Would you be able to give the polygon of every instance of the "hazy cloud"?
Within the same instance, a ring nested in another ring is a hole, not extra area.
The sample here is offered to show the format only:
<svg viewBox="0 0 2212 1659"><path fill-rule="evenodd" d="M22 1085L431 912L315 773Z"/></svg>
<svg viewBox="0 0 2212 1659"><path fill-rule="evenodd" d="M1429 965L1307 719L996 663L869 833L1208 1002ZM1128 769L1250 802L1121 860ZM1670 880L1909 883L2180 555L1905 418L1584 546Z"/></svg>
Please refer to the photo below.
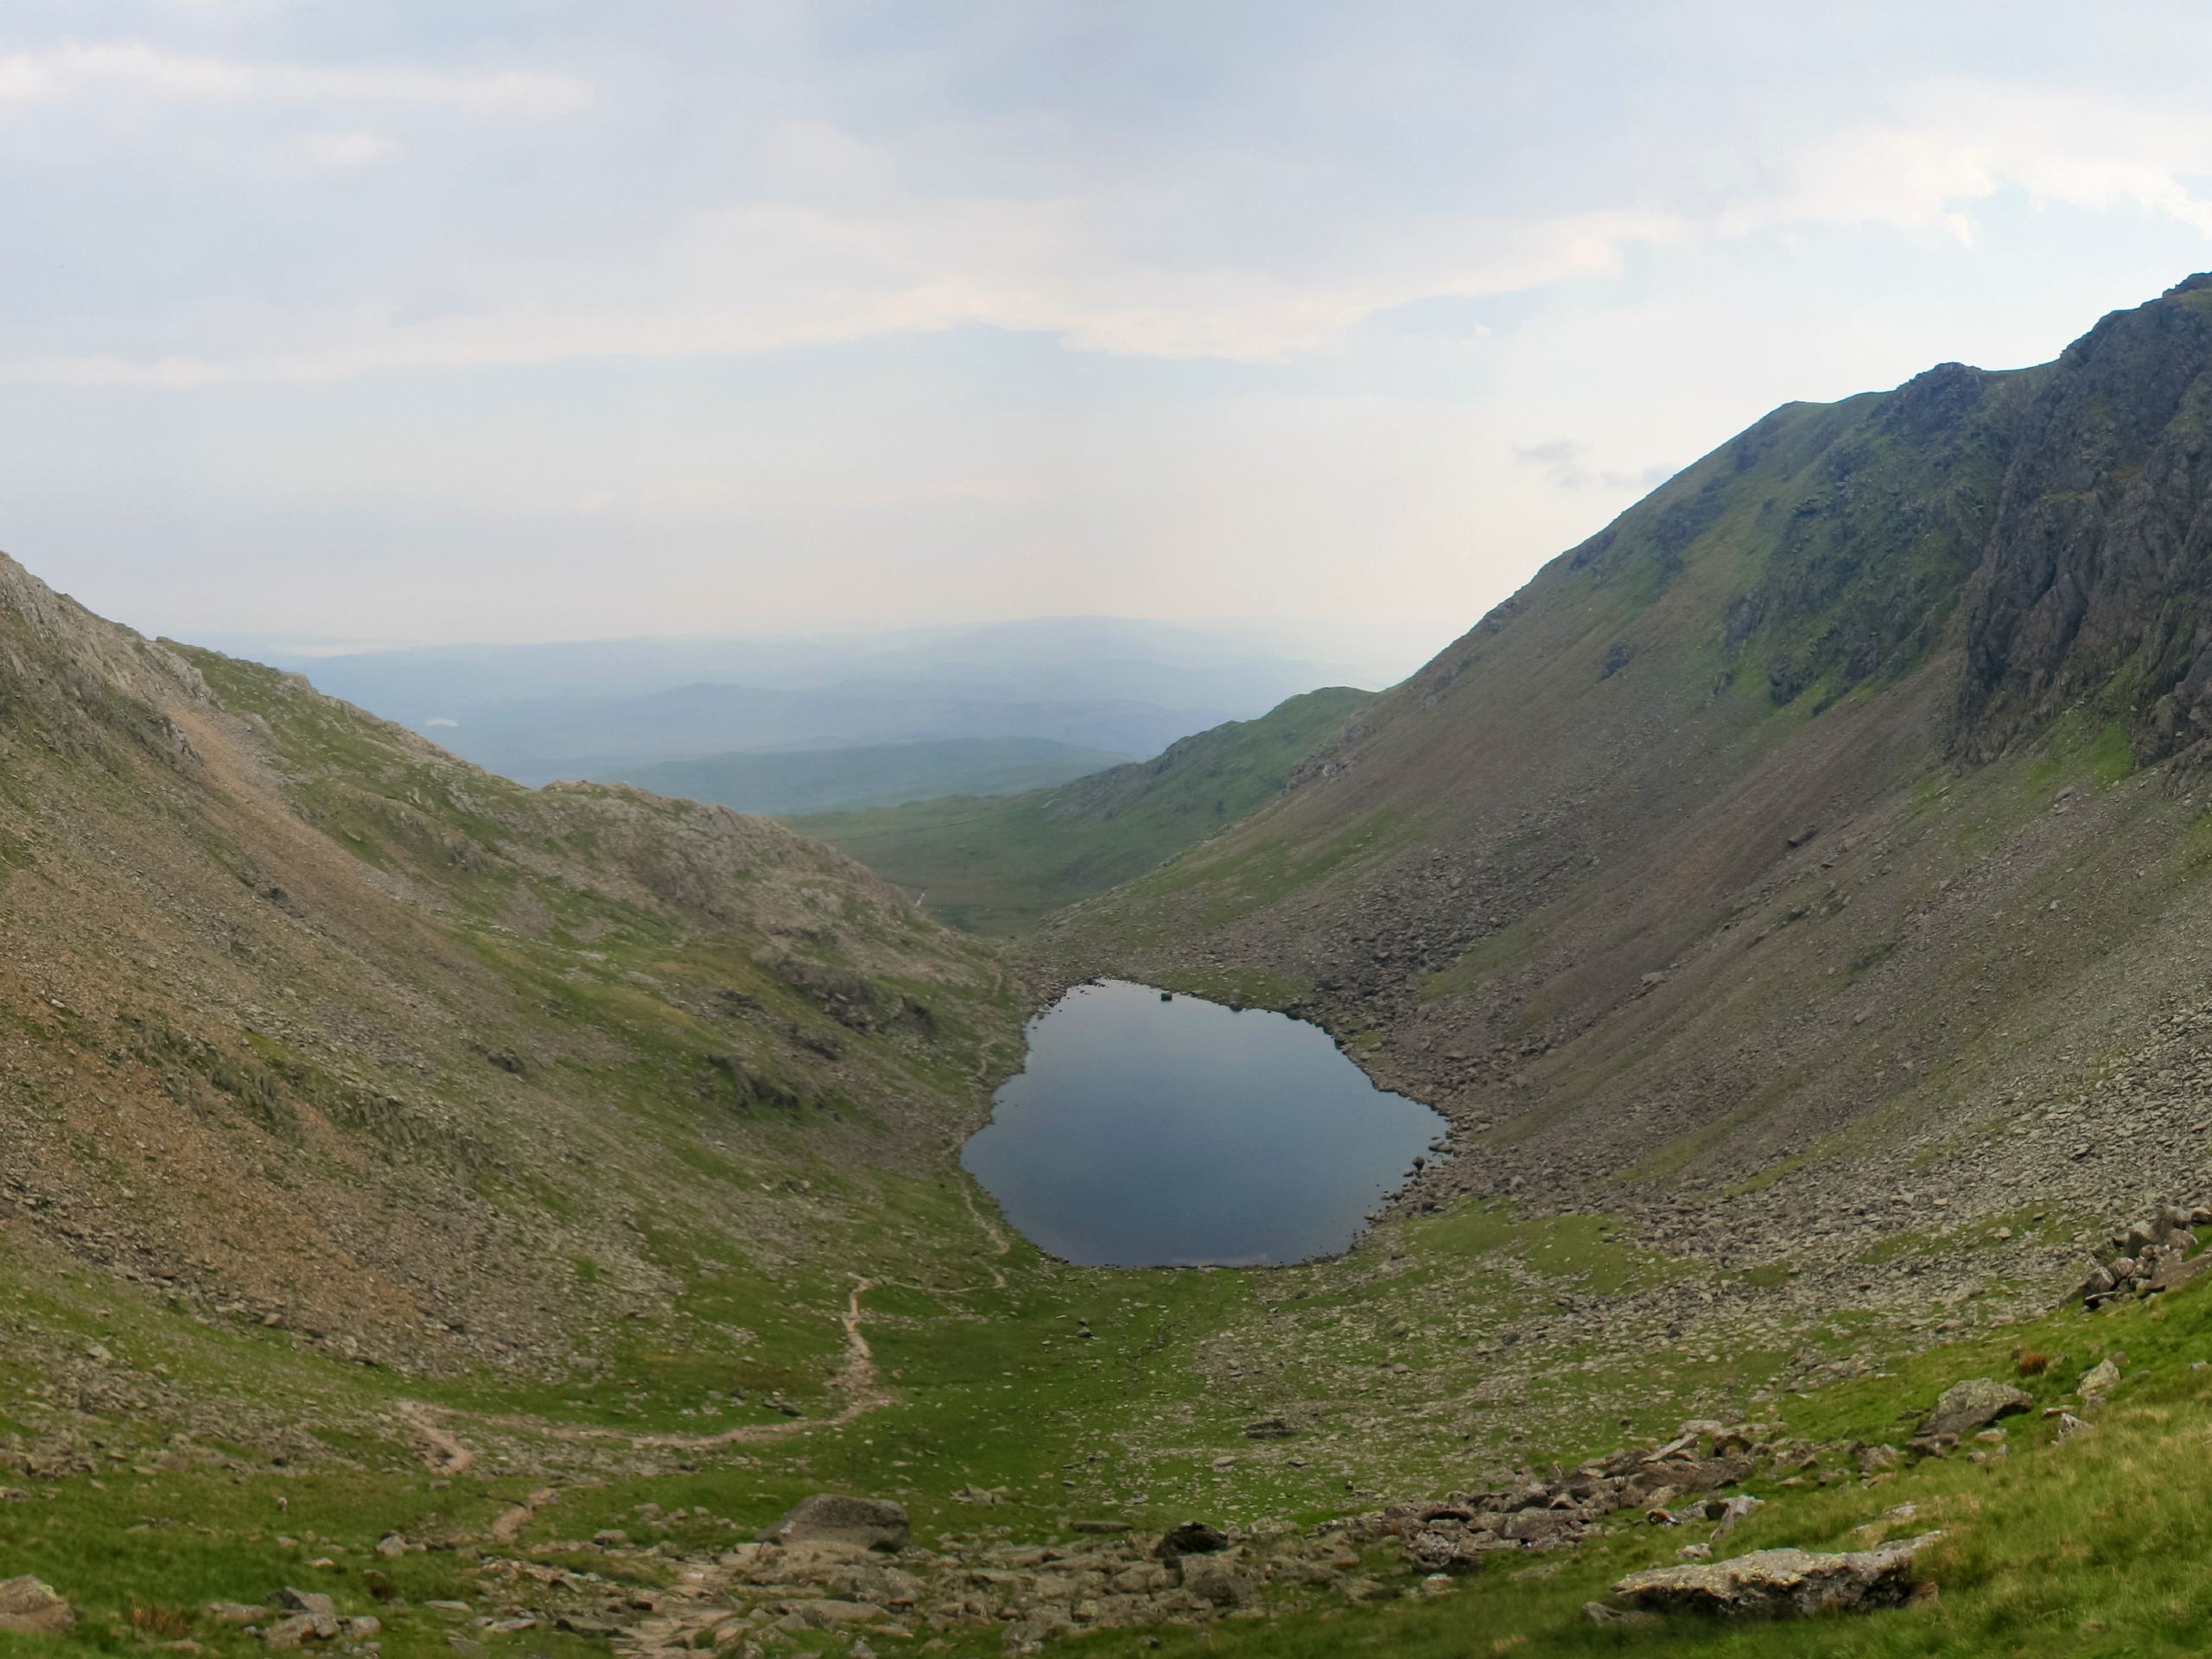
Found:
<svg viewBox="0 0 2212 1659"><path fill-rule="evenodd" d="M1942 357L2019 364L2212 258L2212 116L2201 94L2212 22L2181 3L2108 10L2093 31L2056 0L2019 0L1999 31L1977 10L1897 3L1796 12L1739 0L1593 0L1578 8L1135 0L1110 8L911 4L422 7L406 0L37 0L0 18L0 543L149 623L304 632L325 604L394 638L430 625L388 565L431 573L446 632L709 627L723 613L817 622L843 607L905 620L967 609L1239 608L1464 622L1627 499L1780 402L1889 385Z"/></svg>
<svg viewBox="0 0 2212 1659"><path fill-rule="evenodd" d="M392 141L369 131L308 135L302 143L306 155L315 166L332 168L346 168L364 166L397 156L399 149Z"/></svg>
<svg viewBox="0 0 2212 1659"><path fill-rule="evenodd" d="M1514 453L1518 459L1542 469L1551 483L1562 489L1576 492L1592 490L1640 495L1658 486L1679 469L1663 463L1634 470L1601 468L1592 466L1592 447L1570 439L1558 439L1528 446L1516 446Z"/></svg>
<svg viewBox="0 0 2212 1659"><path fill-rule="evenodd" d="M773 123L749 152L761 175L739 199L694 203L634 239L584 238L554 250L534 228L514 255L491 252L454 277L469 298L448 315L401 327L390 307L326 305L257 311L250 327L209 326L183 295L168 350L4 354L0 377L187 387L234 380L306 381L380 372L521 365L604 356L661 359L775 351L975 326L1044 333L1081 352L1265 364L1334 350L1365 321L1428 301L1491 299L1622 272L1632 257L1769 233L1876 225L1973 241L1974 213L2006 189L2075 208L2145 212L2212 235L2212 204L2192 182L2212 173L2212 116L2145 113L2114 99L2071 98L2055 127L2044 96L2001 86L1953 81L1912 97L1905 118L1812 136L1777 152L1762 177L1705 197L1514 214L1466 203L1426 211L1338 203L1349 232L1336 246L1236 243L1217 228L1294 194L1295 182L1243 157L1192 156L1173 178L1075 191L1030 173L1020 191L967 189L910 176L884 149L821 118ZM109 84L157 99L286 104L387 103L518 115L571 114L589 99L588 84L569 74L281 66L175 55L134 43L0 57L0 105ZM378 132L304 134L296 142L315 166L351 168L395 156L400 143Z"/></svg>
<svg viewBox="0 0 2212 1659"><path fill-rule="evenodd" d="M576 76L510 72L485 74L449 73L408 68L340 67L226 59L169 52L140 41L67 44L44 50L0 54L0 104L54 104L111 90L152 99L214 104L251 101L316 105L353 102L413 104L504 114L556 115L571 112L589 102L589 84Z"/></svg>

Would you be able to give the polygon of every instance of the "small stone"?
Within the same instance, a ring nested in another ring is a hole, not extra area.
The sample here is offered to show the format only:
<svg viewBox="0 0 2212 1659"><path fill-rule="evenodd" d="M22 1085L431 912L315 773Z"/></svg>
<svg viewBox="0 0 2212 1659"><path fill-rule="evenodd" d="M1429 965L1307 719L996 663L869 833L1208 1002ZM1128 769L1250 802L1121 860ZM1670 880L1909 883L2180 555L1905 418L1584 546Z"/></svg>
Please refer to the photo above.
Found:
<svg viewBox="0 0 2212 1659"><path fill-rule="evenodd" d="M2077 1386L2077 1391L2085 1401L2098 1402L2107 1397L2120 1382L2120 1371L2113 1360L2107 1357L2082 1375Z"/></svg>

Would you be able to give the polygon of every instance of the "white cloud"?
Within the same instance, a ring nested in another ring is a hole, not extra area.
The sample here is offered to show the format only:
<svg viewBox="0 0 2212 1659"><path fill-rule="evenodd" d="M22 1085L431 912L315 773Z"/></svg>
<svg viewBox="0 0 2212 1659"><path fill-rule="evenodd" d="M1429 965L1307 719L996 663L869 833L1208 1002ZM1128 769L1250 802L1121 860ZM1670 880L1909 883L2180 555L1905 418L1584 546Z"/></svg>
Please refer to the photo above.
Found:
<svg viewBox="0 0 2212 1659"><path fill-rule="evenodd" d="M308 135L302 142L302 149L311 164L321 168L345 168L365 166L397 155L399 148L392 141L370 131Z"/></svg>
<svg viewBox="0 0 2212 1659"><path fill-rule="evenodd" d="M1374 313L1433 295L1493 296L1618 269L1625 248L1679 238L1682 221L1652 214L1580 215L1531 222L1471 222L1439 233L1411 226L1383 261L1355 263L1301 280L1222 264L1182 268L1132 257L1088 203L1067 200L890 202L868 213L785 204L747 207L696 217L659 248L477 271L470 296L448 312L395 327L389 308L282 318L226 354L54 356L0 361L0 379L186 387L233 380L314 381L391 370L501 366L595 357L667 359L752 353L977 325L1055 334L1074 349L1147 357L1274 362L1327 348Z"/></svg>
<svg viewBox="0 0 2212 1659"><path fill-rule="evenodd" d="M1589 443L1570 439L1557 439L1514 448L1515 458L1543 469L1551 483L1563 490L1578 493L1593 490L1631 497L1641 496L1674 474L1677 467L1662 463L1637 469L1603 468L1592 465L1594 450Z"/></svg>
<svg viewBox="0 0 2212 1659"><path fill-rule="evenodd" d="M340 103L410 105L513 116L556 116L579 110L591 100L590 84L575 76L516 71L466 73L401 67L334 67L175 53L142 41L79 43L0 54L0 105L53 105L111 91L136 97L194 104L264 103L320 105Z"/></svg>
<svg viewBox="0 0 2212 1659"><path fill-rule="evenodd" d="M440 270L435 307L377 296L226 316L187 316L138 337L174 340L175 351L48 350L0 355L0 380L188 387L230 381L316 381L395 371L508 366L594 358L665 359L749 353L977 326L1050 334L1076 350L1137 357L1274 364L1334 352L1369 318L1427 299L1484 300L1620 272L1637 252L1841 226L1933 232L1972 247L1979 214L2003 191L2077 208L2146 213L2212 236L2212 205L2190 181L2212 173L2212 116L1989 82L1944 80L1901 91L1888 118L1822 130L1761 155L1760 171L1727 188L1676 200L1576 179L1583 204L1548 212L1470 212L1448 193L1403 209L1340 198L1279 225L1267 210L1303 200L1308 181L1296 161L1206 150L1084 188L994 155L994 189L967 188L960 166L925 167L819 118L770 118L756 132L758 175L648 235L540 238L531 255L480 257ZM392 103L545 114L579 107L592 89L569 76L268 64L182 55L131 43L0 56L0 107L108 86L176 100ZM297 141L317 166L359 167L396 152L381 133L340 130ZM1274 239L1216 233L1255 202Z"/></svg>
<svg viewBox="0 0 2212 1659"><path fill-rule="evenodd" d="M2199 107L2161 108L2156 101L1986 81L1941 79L1924 84L1900 100L1900 114L1815 138L1785 157L1780 187L1746 195L1717 216L1716 229L1736 235L1787 224L1876 225L1906 230L1936 228L1970 245L1974 228L1967 210L2012 188L2040 202L2094 211L2131 209L2160 216L2212 237L2212 200L2189 182L2212 174L2212 116Z"/></svg>

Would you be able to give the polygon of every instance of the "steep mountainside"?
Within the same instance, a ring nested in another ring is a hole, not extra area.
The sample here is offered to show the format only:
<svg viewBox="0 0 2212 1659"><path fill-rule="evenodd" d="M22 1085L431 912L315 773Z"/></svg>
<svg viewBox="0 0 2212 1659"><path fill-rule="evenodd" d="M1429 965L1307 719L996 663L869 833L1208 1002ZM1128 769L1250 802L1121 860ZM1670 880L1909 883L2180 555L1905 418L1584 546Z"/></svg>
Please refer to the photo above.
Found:
<svg viewBox="0 0 2212 1659"><path fill-rule="evenodd" d="M1091 773L1069 784L1008 797L921 801L881 810L797 817L793 827L841 848L923 898L935 912L960 926L993 933L1020 928L1052 909L1140 875L1197 842L1218 833L1278 795L1313 752L1335 741L1370 700L1370 693L1332 687L1290 698L1258 720L1229 722L1181 740L1154 759Z"/></svg>
<svg viewBox="0 0 2212 1659"><path fill-rule="evenodd" d="M1776 411L1564 556L1369 713L1283 800L1163 871L1080 907L1056 929L1063 960L1202 984L1230 977L1326 1020L1383 1078L1435 1098L1459 1126L1459 1157L1422 1187L1513 1192L1555 1205L1636 1205L1648 1236L1769 1262L1817 1243L1833 1257L1936 1215L2004 1212L2032 1200L2103 1208L2175 1184L2195 1166L2196 1010L2210 967L2190 943L2212 918L2197 780L2209 639L2200 620L2212 523L2204 413L2212 389L2212 282L2195 277L2151 304L2107 319L2051 365L2003 375L1946 365L1890 393ZM1777 1195L1750 1212L1726 1198L1750 1183ZM1834 1210L1840 1191L1898 1195ZM2037 1270L2065 1272L2063 1240Z"/></svg>
<svg viewBox="0 0 2212 1659"><path fill-rule="evenodd" d="M140 639L99 620L0 561L0 1208L203 1311L289 1326L343 1352L439 1370L474 1362L541 1369L618 1343L624 1317L671 1308L703 1255L769 1277L809 1271L823 1234L886 1202L881 1188L935 1169L984 1107L983 1073L1014 1051L1015 1013L988 961L860 867L772 823L613 786L524 791L268 669ZM728 1338L704 1329L661 1340L713 1349Z"/></svg>

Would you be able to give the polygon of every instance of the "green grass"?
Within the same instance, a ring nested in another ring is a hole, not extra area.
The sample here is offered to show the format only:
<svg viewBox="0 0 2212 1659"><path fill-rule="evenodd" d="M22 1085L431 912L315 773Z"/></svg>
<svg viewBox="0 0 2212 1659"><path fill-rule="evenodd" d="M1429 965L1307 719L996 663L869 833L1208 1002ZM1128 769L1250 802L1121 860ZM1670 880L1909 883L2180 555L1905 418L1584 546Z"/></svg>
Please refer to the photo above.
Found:
<svg viewBox="0 0 2212 1659"><path fill-rule="evenodd" d="M1940 1529L1945 1537L1921 1556L1920 1571L1941 1592L1932 1605L1866 1614L1736 1626L1687 1616L1630 1631L1594 1626L1580 1611L1626 1570L1673 1562L1675 1548L1705 1529L1656 1529L1625 1516L1605 1537L1573 1553L1518 1563L1505 1559L1437 1599L1414 1595L1374 1605L1340 1604L1268 1623L1099 1634L1068 1643L1064 1651L1089 1659L1148 1653L1307 1658L1370 1652L1433 1659L1487 1655L1571 1656L1656 1652L1784 1659L1934 1659L1934 1656L2083 1656L2108 1659L2198 1652L2212 1620L2212 1584L2201 1569L2212 1541L2212 1370L2195 1369L2212 1353L2212 1303L2202 1283L2159 1301L2095 1316L2073 1310L1902 1363L1891 1374L1828 1388L1783 1406L1790 1433L1815 1440L1900 1444L1944 1386L1965 1376L2012 1376L2011 1352L2024 1345L2065 1356L2063 1365L2026 1384L2039 1403L2066 1404L2076 1375L2105 1354L2126 1351L2123 1389L2089 1435L2057 1446L2054 1424L2032 1414L2007 1419L2008 1456L1979 1465L1961 1452L1869 1481L1854 1476L1787 1486L1766 1478L1751 1484L1769 1502L1730 1538L1723 1555L1788 1544L1818 1549L1863 1548L1874 1539ZM983 1635L963 1633L949 1650L978 1656L993 1649ZM1916 1514L1885 1523L1885 1513L1909 1503Z"/></svg>

